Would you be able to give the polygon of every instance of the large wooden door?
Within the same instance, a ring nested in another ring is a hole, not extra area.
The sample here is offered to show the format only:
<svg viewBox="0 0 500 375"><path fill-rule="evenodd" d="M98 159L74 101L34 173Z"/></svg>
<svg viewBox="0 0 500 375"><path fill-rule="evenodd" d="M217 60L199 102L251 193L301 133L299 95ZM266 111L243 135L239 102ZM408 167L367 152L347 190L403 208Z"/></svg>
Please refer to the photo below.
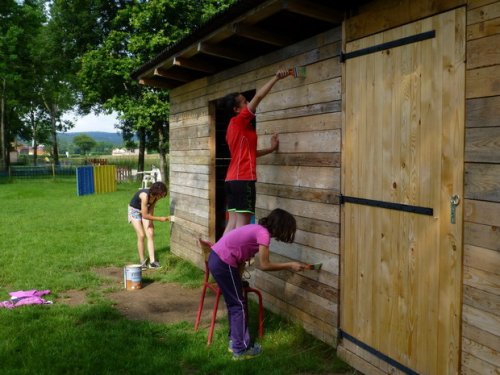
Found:
<svg viewBox="0 0 500 375"><path fill-rule="evenodd" d="M341 291L341 329L344 338L370 350L381 358L389 359L403 368L422 374L457 374L459 369L461 302L462 236L462 201L453 206L449 201L454 195L463 196L465 33L465 9L460 8L455 10L352 42L346 45L345 76L345 120L343 137L342 193L344 197L342 231L343 245Z"/></svg>

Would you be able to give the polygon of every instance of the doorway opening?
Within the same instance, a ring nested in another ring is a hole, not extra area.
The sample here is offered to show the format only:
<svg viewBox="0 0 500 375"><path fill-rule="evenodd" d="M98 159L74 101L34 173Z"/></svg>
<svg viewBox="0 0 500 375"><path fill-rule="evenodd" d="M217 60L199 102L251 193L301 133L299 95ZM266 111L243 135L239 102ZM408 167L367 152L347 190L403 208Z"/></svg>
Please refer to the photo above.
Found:
<svg viewBox="0 0 500 375"><path fill-rule="evenodd" d="M222 236L228 219L227 215L225 193L225 179L227 171L231 158L229 148L226 141L226 131L233 114L228 112L224 106L223 101L219 99L215 101L215 188L215 203L211 203L215 205L215 236L217 241ZM255 94L256 90L252 90L240 93L245 96L247 100L251 100ZM251 125L256 126L255 117Z"/></svg>

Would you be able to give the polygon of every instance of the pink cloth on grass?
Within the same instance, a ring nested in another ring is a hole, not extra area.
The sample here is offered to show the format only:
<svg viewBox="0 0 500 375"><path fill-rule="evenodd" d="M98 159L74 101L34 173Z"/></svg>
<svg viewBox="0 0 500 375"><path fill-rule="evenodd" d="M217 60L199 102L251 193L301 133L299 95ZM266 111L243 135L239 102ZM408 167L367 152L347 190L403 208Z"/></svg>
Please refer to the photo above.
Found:
<svg viewBox="0 0 500 375"><path fill-rule="evenodd" d="M7 301L0 302L0 308L7 308L11 309L17 307L25 305L44 304L52 304L52 301L47 301L40 297L50 293L50 290L45 290L41 291L35 290L30 290L28 291L22 291L10 292L11 299Z"/></svg>

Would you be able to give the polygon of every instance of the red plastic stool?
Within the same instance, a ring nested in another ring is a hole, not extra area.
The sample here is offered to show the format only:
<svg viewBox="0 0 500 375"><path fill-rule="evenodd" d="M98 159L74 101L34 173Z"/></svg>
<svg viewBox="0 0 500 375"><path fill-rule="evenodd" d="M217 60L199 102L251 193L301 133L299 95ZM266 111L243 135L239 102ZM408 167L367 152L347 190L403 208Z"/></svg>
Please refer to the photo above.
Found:
<svg viewBox="0 0 500 375"><path fill-rule="evenodd" d="M203 251L205 266L205 272L201 298L196 320L195 325L195 331L198 330L204 303L206 293L208 288L215 293L215 299L207 343L207 345L210 345L212 341L216 318L221 292L217 284L209 282L209 277L210 275L208 265L208 257L211 251L212 244L210 242L199 239L199 243ZM263 322L263 310L262 295L260 291L249 286L243 286L243 292L244 298L248 301L248 293L254 293L258 296L259 310L259 317L258 334L261 339L264 333ZM248 310L247 315L248 317Z"/></svg>

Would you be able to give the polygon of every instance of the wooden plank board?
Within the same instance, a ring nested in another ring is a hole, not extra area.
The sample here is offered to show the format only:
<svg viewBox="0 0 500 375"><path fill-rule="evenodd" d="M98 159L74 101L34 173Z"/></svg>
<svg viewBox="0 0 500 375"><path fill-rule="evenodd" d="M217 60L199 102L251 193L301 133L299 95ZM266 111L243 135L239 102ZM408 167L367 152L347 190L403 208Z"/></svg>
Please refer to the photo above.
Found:
<svg viewBox="0 0 500 375"><path fill-rule="evenodd" d="M169 126L172 132L173 133L181 128L197 125L209 124L209 117L207 108L200 108L202 109L180 112L176 112L178 113L171 112L169 118Z"/></svg>
<svg viewBox="0 0 500 375"><path fill-rule="evenodd" d="M325 167L340 167L340 152L321 152L313 153L309 152L303 153L289 153L285 154L280 152L276 152L260 157L257 160L258 165L273 165L296 166Z"/></svg>
<svg viewBox="0 0 500 375"><path fill-rule="evenodd" d="M491 202L465 199L464 202L464 220L470 222L495 226L500 227L500 203Z"/></svg>
<svg viewBox="0 0 500 375"><path fill-rule="evenodd" d="M500 232L496 226L494 226L479 224L466 222L464 226L464 243L470 245L481 247L497 251L500 251Z"/></svg>
<svg viewBox="0 0 500 375"><path fill-rule="evenodd" d="M267 134L280 133L279 134L291 132L293 133L339 129L341 128L341 112L334 112L332 113L325 113L300 117L295 117L284 119L277 119L265 121L259 116L258 120L257 133L258 135Z"/></svg>
<svg viewBox="0 0 500 375"><path fill-rule="evenodd" d="M259 113L258 118L258 125L262 121L270 121L280 119L285 119L309 116L312 115L326 113L338 113L341 109L341 100L336 100L324 103L319 103L307 105L300 105L296 107L279 110L274 110L270 112L263 113Z"/></svg>
<svg viewBox="0 0 500 375"><path fill-rule="evenodd" d="M338 356L345 361L358 370L365 374L378 375L383 375L387 373L376 366L375 366L370 363L354 353L346 349L346 345L347 341L343 339L343 342L338 346L337 351Z"/></svg>
<svg viewBox="0 0 500 375"><path fill-rule="evenodd" d="M472 25L467 26L467 40L469 41L500 33L500 17L494 19L488 20L481 23L477 23Z"/></svg>
<svg viewBox="0 0 500 375"><path fill-rule="evenodd" d="M189 156L196 157L204 156L209 157L210 155L210 150L206 149L203 149L199 150L170 150L168 154L172 157L185 157Z"/></svg>
<svg viewBox="0 0 500 375"><path fill-rule="evenodd" d="M467 3L467 0L447 0L439 1L425 0L416 2L409 0L397 1L399 0L390 0L386 1L378 1L370 2L360 7L356 15L348 19L345 26L346 30L345 38L348 42L385 30L399 26L458 7Z"/></svg>
<svg viewBox="0 0 500 375"><path fill-rule="evenodd" d="M486 201L500 202L500 164L489 164L467 163L465 165L465 183L464 196L468 199L474 199Z"/></svg>
<svg viewBox="0 0 500 375"><path fill-rule="evenodd" d="M500 315L500 295L498 294L489 293L478 288L482 286L473 287L465 284L464 291L464 303L475 308L488 312L495 315Z"/></svg>
<svg viewBox="0 0 500 375"><path fill-rule="evenodd" d="M331 204L339 204L338 191L327 189L320 189L303 187L299 187L287 185L282 185L267 183L257 183L257 190L260 195L276 196L278 197L315 202Z"/></svg>
<svg viewBox="0 0 500 375"><path fill-rule="evenodd" d="M468 128L477 127L500 127L500 116L498 116L500 109L500 96L493 96L495 97L490 97L471 99L466 100L466 110L467 118L466 125Z"/></svg>
<svg viewBox="0 0 500 375"><path fill-rule="evenodd" d="M265 307L278 314L286 317L294 321L300 321L306 331L323 341L332 345L335 345L336 334L336 330L334 326L326 323L308 314L294 306L268 293L263 292L263 299Z"/></svg>
<svg viewBox="0 0 500 375"><path fill-rule="evenodd" d="M175 129L174 127L170 133L170 140L184 139L189 138L199 138L206 137L210 136L210 130L208 124L209 119L207 116L206 121L200 124L196 124Z"/></svg>
<svg viewBox="0 0 500 375"><path fill-rule="evenodd" d="M170 170L173 172L194 173L199 174L203 174L208 175L210 172L211 166L205 165L201 165L179 164L170 164Z"/></svg>
<svg viewBox="0 0 500 375"><path fill-rule="evenodd" d="M212 158L209 156L177 156L171 155L170 158L170 163L173 164L183 164L202 165L206 165L211 166L212 162Z"/></svg>
<svg viewBox="0 0 500 375"><path fill-rule="evenodd" d="M182 186L193 187L201 189L208 189L208 175L191 173L177 172L172 172L171 170L170 177L170 183Z"/></svg>
<svg viewBox="0 0 500 375"><path fill-rule="evenodd" d="M340 152L340 132L339 128L334 130L327 130L310 132L292 133L283 133L279 134L279 153L304 153L327 152ZM258 149L264 149L270 147L272 134L258 136Z"/></svg>
<svg viewBox="0 0 500 375"><path fill-rule="evenodd" d="M316 233L331 237L340 238L340 227L339 223L333 223L313 218L306 218L299 216L295 216L297 224L297 228L307 232ZM256 217L261 218L266 216L271 212L268 210L256 209Z"/></svg>
<svg viewBox="0 0 500 375"><path fill-rule="evenodd" d="M481 290L492 294L500 297L500 278L496 274L468 267L464 267L464 284Z"/></svg>
<svg viewBox="0 0 500 375"><path fill-rule="evenodd" d="M270 183L294 186L306 187L324 189L332 189L339 190L340 186L340 169L338 168L299 166L285 166L263 165L257 165L257 181L264 183Z"/></svg>
<svg viewBox="0 0 500 375"><path fill-rule="evenodd" d="M209 144L210 138L208 137L202 137L204 138L182 139L175 139L170 142L170 149L174 151L194 150L209 149L208 142Z"/></svg>
<svg viewBox="0 0 500 375"><path fill-rule="evenodd" d="M262 272L255 281L255 287L267 293L278 297L288 304L295 306L299 308L306 313L332 326L337 319L337 315L338 307L336 303L304 290L297 286L288 283L281 279L275 277L270 273Z"/></svg>
<svg viewBox="0 0 500 375"><path fill-rule="evenodd" d="M464 245L464 265L472 268L496 274L498 278L500 275L500 252L493 250L471 245Z"/></svg>
<svg viewBox="0 0 500 375"><path fill-rule="evenodd" d="M341 94L340 92L341 78L334 78L305 86L301 86L281 91L274 90L269 93L264 101L262 101L258 108L257 117L261 113L283 109L287 108L339 100L341 99Z"/></svg>
<svg viewBox="0 0 500 375"><path fill-rule="evenodd" d="M467 25L470 25L483 22L492 19L500 17L500 3L494 1L493 3L485 5L484 6L472 9L467 12Z"/></svg>
<svg viewBox="0 0 500 375"><path fill-rule="evenodd" d="M317 281L317 280L306 277L310 272L305 273L301 273L286 271L273 271L272 276L280 279L289 284L297 286L309 292L333 302L333 303L338 304L339 296L339 290L329 285L324 284ZM287 258L283 258L284 262ZM260 275L260 273L256 273L256 275Z"/></svg>
<svg viewBox="0 0 500 375"><path fill-rule="evenodd" d="M465 162L494 163L500 164L500 127L495 127L493 128L470 128L466 129L466 137Z"/></svg>
<svg viewBox="0 0 500 375"><path fill-rule="evenodd" d="M178 185L171 183L170 182L169 188L171 192L192 196L209 200L209 190L205 189L201 189L182 185Z"/></svg>
<svg viewBox="0 0 500 375"><path fill-rule="evenodd" d="M469 353L465 352L464 351L462 360L464 372L464 374L470 374L491 375L498 375L498 368Z"/></svg>
<svg viewBox="0 0 500 375"><path fill-rule="evenodd" d="M303 201L278 197L268 196L257 194L257 200L256 207L262 209L271 210L278 207L289 211L292 215L313 218L330 222L339 223L339 206L335 205L320 203Z"/></svg>
<svg viewBox="0 0 500 375"><path fill-rule="evenodd" d="M490 333L496 336L500 336L500 318L496 315L491 314L475 308L468 305L463 305L463 321L468 324L476 327L482 330Z"/></svg>
<svg viewBox="0 0 500 375"><path fill-rule="evenodd" d="M464 337L469 339L480 344L493 349L500 347L500 336L497 336L485 331L478 328L465 322L464 322L462 326L463 327L462 332Z"/></svg>
<svg viewBox="0 0 500 375"><path fill-rule="evenodd" d="M285 244L271 239L271 244L270 248L273 253L287 257L296 261L299 261L310 264L318 263L322 263L322 271L330 272L334 275L339 275L339 256L333 253L322 251L317 249L294 243L292 244Z"/></svg>
<svg viewBox="0 0 500 375"><path fill-rule="evenodd" d="M496 66L490 66L466 71L466 99L500 95L500 69Z"/></svg>
<svg viewBox="0 0 500 375"><path fill-rule="evenodd" d="M475 69L477 68L500 64L500 33L498 34L489 36L467 42L467 69Z"/></svg>
<svg viewBox="0 0 500 375"><path fill-rule="evenodd" d="M333 274L329 272L322 268L319 272L315 271L305 271L298 273L302 277L318 283L326 285L327 287L331 287L338 290L339 286L338 279L338 274ZM296 261L293 259L288 256L284 256L274 252L270 254L270 258L272 262L285 262ZM255 272L257 278L261 271L257 269ZM292 272L288 271L282 271L287 274L292 274ZM258 263L258 258L254 258L257 265Z"/></svg>
<svg viewBox="0 0 500 375"><path fill-rule="evenodd" d="M484 6L485 5L486 5L497 2L499 0L468 0L467 3L467 9L469 10Z"/></svg>

